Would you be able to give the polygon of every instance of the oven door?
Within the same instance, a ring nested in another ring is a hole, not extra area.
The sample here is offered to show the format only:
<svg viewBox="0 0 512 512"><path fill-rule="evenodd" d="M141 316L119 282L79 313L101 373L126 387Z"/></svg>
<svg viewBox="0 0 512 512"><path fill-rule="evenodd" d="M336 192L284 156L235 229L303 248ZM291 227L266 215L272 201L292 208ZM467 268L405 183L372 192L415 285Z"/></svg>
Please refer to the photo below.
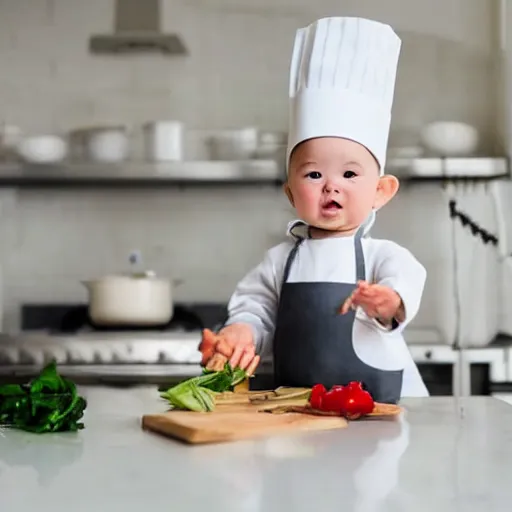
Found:
<svg viewBox="0 0 512 512"><path fill-rule="evenodd" d="M487 347L469 349L465 350L464 358L468 362L469 368L471 395L490 395L494 396L512 394L512 365L510 364L511 346L498 340ZM409 349L429 392L433 396L454 396L454 385L459 353L451 347L446 345L410 345Z"/></svg>

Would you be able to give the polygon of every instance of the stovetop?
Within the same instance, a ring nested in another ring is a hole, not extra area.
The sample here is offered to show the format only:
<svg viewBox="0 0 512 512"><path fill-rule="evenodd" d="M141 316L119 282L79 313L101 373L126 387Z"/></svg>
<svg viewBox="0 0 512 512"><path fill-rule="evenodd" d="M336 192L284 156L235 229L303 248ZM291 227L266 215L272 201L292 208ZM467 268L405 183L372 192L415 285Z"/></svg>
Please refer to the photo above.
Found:
<svg viewBox="0 0 512 512"><path fill-rule="evenodd" d="M56 360L64 373L89 373L125 376L143 374L171 374L187 372L195 374L199 371L200 355L198 348L203 328L218 329L225 321L227 307L223 304L176 304L172 321L155 329L141 328L115 328L105 329L94 326L88 318L86 305L24 305L22 309L22 328L19 333L0 333L0 373L37 368L49 361Z"/></svg>

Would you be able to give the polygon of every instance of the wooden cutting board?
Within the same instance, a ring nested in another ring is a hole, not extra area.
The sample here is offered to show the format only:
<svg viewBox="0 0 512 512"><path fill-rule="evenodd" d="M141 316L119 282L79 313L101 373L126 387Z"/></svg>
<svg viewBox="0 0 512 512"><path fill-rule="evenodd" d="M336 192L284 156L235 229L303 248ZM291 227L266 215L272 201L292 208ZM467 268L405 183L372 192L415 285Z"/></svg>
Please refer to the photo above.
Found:
<svg viewBox="0 0 512 512"><path fill-rule="evenodd" d="M344 418L327 413L320 415L302 413L308 401L303 398L288 398L284 401L261 400L261 394L278 392L276 391L265 392L245 392L230 394L229 401L217 405L213 412L203 413L184 411L172 411L164 413L143 415L142 428L162 435L180 440L190 444L201 444L233 441L275 435L290 434L307 431L319 431L346 428L349 422ZM375 411L363 419L392 419L398 417L403 411L398 405L376 404ZM296 392L296 388L278 388L284 392ZM261 411L273 409L274 413Z"/></svg>
<svg viewBox="0 0 512 512"><path fill-rule="evenodd" d="M165 413L144 415L142 419L142 428L162 435L180 440L190 444L200 444L226 442L275 435L289 434L307 431L318 431L345 428L349 424L344 418L316 416L292 412L293 413L272 414L259 411L264 408L268 408L270 404L262 405L241 405L220 405L213 412L203 413L184 411L172 411Z"/></svg>

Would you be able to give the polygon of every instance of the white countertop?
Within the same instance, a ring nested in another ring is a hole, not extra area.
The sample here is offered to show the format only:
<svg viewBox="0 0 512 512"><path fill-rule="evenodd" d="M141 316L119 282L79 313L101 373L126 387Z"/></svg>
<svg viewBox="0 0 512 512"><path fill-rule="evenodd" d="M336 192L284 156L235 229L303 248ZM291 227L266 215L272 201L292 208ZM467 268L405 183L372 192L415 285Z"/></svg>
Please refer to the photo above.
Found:
<svg viewBox="0 0 512 512"><path fill-rule="evenodd" d="M433 511L510 511L512 488L509 482L512 463L512 406L493 398L479 397L466 398L462 420L452 398L430 398L403 401L408 413L401 422L354 422L344 430L206 446L189 446L140 430L140 415L166 410L154 387L116 389L80 388L89 403L85 418L86 428L77 434L54 434L36 435L10 430L0 431L0 510L8 512L71 512L138 512L142 510L235 512L330 511L356 512Z"/></svg>

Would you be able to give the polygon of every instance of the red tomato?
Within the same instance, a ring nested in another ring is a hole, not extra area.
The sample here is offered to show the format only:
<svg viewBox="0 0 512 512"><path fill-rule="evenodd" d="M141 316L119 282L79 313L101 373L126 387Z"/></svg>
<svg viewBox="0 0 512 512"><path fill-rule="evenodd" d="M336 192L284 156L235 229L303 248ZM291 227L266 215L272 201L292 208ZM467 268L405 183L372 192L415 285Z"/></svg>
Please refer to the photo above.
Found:
<svg viewBox="0 0 512 512"><path fill-rule="evenodd" d="M363 389L362 382L353 381L345 386L335 385L324 396L322 403L322 409L331 412L336 412L351 419L356 419L361 416L371 413L374 407L374 402L370 394Z"/></svg>
<svg viewBox="0 0 512 512"><path fill-rule="evenodd" d="M325 387L321 384L316 384L312 389L309 400L311 407L315 409L322 409L323 398L327 391Z"/></svg>
<svg viewBox="0 0 512 512"><path fill-rule="evenodd" d="M339 387L330 390L324 395L322 403L322 410L329 412L335 412L339 414L342 414L343 409L346 398L346 389Z"/></svg>
<svg viewBox="0 0 512 512"><path fill-rule="evenodd" d="M357 392L349 392L345 397L345 401L342 407L342 414L350 416L365 415L370 413L373 411L374 405L373 399L369 393L365 391L360 390Z"/></svg>
<svg viewBox="0 0 512 512"><path fill-rule="evenodd" d="M363 386L361 382L353 381L351 381L346 387L352 390L363 390Z"/></svg>
<svg viewBox="0 0 512 512"><path fill-rule="evenodd" d="M350 419L356 419L363 415L371 413L374 407L374 401L370 394L364 390L361 382L353 381L345 386L339 385L334 385L328 392L322 384L313 385L309 401L312 408L322 410L328 412L334 412Z"/></svg>

